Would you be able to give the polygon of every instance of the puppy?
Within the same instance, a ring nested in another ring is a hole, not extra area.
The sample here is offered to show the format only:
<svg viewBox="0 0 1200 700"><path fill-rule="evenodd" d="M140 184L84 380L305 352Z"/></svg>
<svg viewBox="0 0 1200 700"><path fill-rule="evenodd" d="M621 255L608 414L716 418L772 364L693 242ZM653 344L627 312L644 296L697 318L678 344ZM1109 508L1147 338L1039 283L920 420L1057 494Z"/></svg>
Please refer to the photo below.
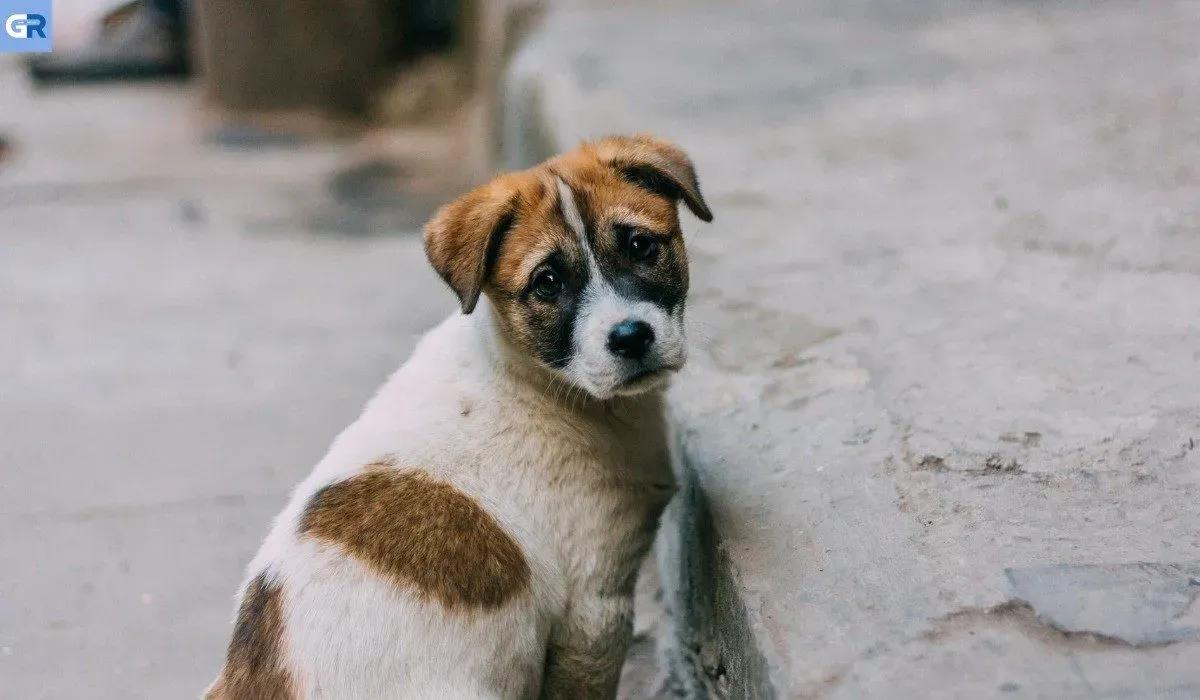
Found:
<svg viewBox="0 0 1200 700"><path fill-rule="evenodd" d="M503 175L443 208L425 228L427 258L457 296L462 309L423 337L410 359L387 381L294 493L248 568L224 668L204 696L210 700L564 698L612 698L632 633L633 594L637 570L654 537L661 511L675 490L661 391L685 360L684 311L690 276L677 208L680 201L705 222L712 220L690 160L679 147L647 135L597 140L526 171Z"/></svg>

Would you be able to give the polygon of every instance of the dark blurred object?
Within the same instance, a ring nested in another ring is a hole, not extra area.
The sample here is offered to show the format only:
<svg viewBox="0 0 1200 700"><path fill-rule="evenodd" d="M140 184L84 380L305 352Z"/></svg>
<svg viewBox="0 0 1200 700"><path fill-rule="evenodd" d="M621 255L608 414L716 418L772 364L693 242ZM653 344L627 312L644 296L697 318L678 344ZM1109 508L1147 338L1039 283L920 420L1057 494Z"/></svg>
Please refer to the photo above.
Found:
<svg viewBox="0 0 1200 700"><path fill-rule="evenodd" d="M9 154L10 148L8 140L2 135L0 135L0 163L4 163L3 162Z"/></svg>
<svg viewBox="0 0 1200 700"><path fill-rule="evenodd" d="M448 50L452 47L457 37L456 26L460 11L459 3L454 0L420 0L410 4L414 9L411 24L413 30L408 45L409 56Z"/></svg>
<svg viewBox="0 0 1200 700"><path fill-rule="evenodd" d="M253 112L297 110L314 111L334 116L367 117L375 99L401 65L421 55L450 48L456 41L460 2L456 0L207 0L197 3L197 41L209 96L217 107Z"/></svg>
<svg viewBox="0 0 1200 700"><path fill-rule="evenodd" d="M31 56L28 63L31 76L37 82L86 82L173 77L185 77L191 73L187 41L187 19L182 0L136 0L119 7L105 15L95 37L80 49Z"/></svg>

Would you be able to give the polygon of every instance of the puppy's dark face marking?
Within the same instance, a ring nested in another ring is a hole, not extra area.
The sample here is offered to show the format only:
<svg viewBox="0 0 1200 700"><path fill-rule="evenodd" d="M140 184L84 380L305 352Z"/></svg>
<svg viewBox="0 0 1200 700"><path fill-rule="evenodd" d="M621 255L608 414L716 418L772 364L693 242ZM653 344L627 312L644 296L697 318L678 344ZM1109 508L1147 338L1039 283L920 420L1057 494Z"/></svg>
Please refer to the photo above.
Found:
<svg viewBox="0 0 1200 700"><path fill-rule="evenodd" d="M530 587L530 570L521 548L494 518L467 494L418 470L400 470L390 461L380 461L368 466L367 471L319 490L311 499L301 519L299 534L340 547L347 555L352 556L399 587L411 590L449 610L497 608Z"/></svg>
<svg viewBox="0 0 1200 700"><path fill-rule="evenodd" d="M464 229L455 222L482 212L492 212L502 226L480 216L476 235L488 239L460 248L489 251L478 286L489 297L503 334L520 349L573 384L601 399L660 387L667 374L680 368L686 357L682 316L689 284L687 259L676 202L682 199L703 218L710 219L686 156L674 146L644 137L622 137L586 145L525 172L506 175L445 209L427 229L426 240L431 260L439 270L467 269L446 243ZM613 330L622 323L638 326L636 347L613 347ZM475 202L465 212L455 210L468 200Z"/></svg>
<svg viewBox="0 0 1200 700"><path fill-rule="evenodd" d="M604 278L623 298L660 305L669 315L684 302L689 286L688 262L677 211L675 204L620 177L614 181L585 171L577 175L572 173L564 177L576 202L595 260Z"/></svg>
<svg viewBox="0 0 1200 700"><path fill-rule="evenodd" d="M238 613L232 638L228 648L226 664L217 680L205 695L205 700L239 700L243 698L261 698L265 700L293 700L296 696L291 675L285 666L282 657L284 627L281 594L279 587L268 580L265 574L259 574L248 585Z"/></svg>
<svg viewBox="0 0 1200 700"><path fill-rule="evenodd" d="M503 332L515 345L550 368L560 369L569 364L573 353L572 335L579 302L588 282L588 275L579 245L571 236L558 212L556 194L548 178L538 177L529 180L521 199L523 203L498 248L498 255L484 286Z"/></svg>

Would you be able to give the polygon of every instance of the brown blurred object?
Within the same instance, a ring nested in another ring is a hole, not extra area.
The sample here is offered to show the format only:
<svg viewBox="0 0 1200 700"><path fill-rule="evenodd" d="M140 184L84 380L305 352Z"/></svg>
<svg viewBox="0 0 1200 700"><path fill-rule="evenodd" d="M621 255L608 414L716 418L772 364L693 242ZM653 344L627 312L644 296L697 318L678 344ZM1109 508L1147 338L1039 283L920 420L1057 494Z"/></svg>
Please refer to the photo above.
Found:
<svg viewBox="0 0 1200 700"><path fill-rule="evenodd" d="M541 5L537 0L208 0L196 3L196 61L209 109L206 116L221 144L284 142L290 137L335 136L357 138L356 155L331 176L326 192L297 214L309 229L347 234L416 230L441 203L489 176L495 163L494 132L502 74L521 36L535 24ZM430 12L435 9L452 28L440 34L430 31Z"/></svg>
<svg viewBox="0 0 1200 700"><path fill-rule="evenodd" d="M428 123L443 120L459 106L465 94L465 71L460 57L447 54L422 56L409 66L399 71L380 91L375 107L375 114L382 123L397 124Z"/></svg>
<svg viewBox="0 0 1200 700"><path fill-rule="evenodd" d="M387 79L395 63L404 32L403 13L395 11L398 3L385 0L208 0L196 3L197 36L196 49L209 99L219 108L257 112L304 110L334 117L366 118L369 114L374 96Z"/></svg>
<svg viewBox="0 0 1200 700"><path fill-rule="evenodd" d="M450 137L470 152L456 154L473 176L486 175L491 148L488 144L500 77L513 48L515 30L529 26L540 3L536 0L208 0L194 3L194 56L211 115L220 123L307 133L344 134L360 130L439 126L464 133ZM431 14L440 15L442 29L431 32Z"/></svg>
<svg viewBox="0 0 1200 700"><path fill-rule="evenodd" d="M410 115L414 108L429 106L442 113L471 80L472 47L479 39L475 23L483 14L473 6L498 4L484 0L210 0L194 3L197 41L194 52L203 72L206 93L213 106L238 113L310 112L337 119L369 121L381 116L390 120L395 103L401 115ZM397 98L393 85L413 95Z"/></svg>

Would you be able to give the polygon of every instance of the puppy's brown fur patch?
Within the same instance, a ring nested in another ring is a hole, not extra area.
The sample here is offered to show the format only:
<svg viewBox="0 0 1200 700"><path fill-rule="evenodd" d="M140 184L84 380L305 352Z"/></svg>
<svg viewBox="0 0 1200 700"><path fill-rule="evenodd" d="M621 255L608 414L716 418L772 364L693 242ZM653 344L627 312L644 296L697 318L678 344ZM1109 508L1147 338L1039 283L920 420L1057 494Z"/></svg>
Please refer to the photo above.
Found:
<svg viewBox="0 0 1200 700"><path fill-rule="evenodd" d="M519 546L476 501L449 484L434 479L420 471L376 468L321 489L310 501L300 522L300 533L336 545L400 587L417 590L426 599L436 601L448 609L496 608L530 587L530 568Z"/></svg>
<svg viewBox="0 0 1200 700"><path fill-rule="evenodd" d="M249 583L240 607L227 654L226 664L217 680L205 695L205 700L293 700L296 696L291 675L284 665L281 657L284 629L281 594L279 587L267 581L265 574L259 574Z"/></svg>

